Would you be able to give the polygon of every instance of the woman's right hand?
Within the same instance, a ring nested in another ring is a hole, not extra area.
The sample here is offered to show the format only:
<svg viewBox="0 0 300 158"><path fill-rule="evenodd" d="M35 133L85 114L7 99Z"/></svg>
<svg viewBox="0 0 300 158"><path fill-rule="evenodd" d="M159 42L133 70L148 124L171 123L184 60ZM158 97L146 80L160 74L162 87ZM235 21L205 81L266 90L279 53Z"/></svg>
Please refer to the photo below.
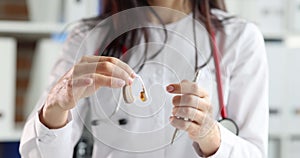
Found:
<svg viewBox="0 0 300 158"><path fill-rule="evenodd" d="M135 76L134 71L125 63L118 59L113 57L95 56L83 56L80 62L76 64L61 78L58 81L50 91L45 104L41 113L40 114L40 119L43 124L50 128L58 128L63 127L66 123L69 110L75 107L77 101L85 97L87 97L93 94L101 87L121 88L126 84L131 85Z"/></svg>

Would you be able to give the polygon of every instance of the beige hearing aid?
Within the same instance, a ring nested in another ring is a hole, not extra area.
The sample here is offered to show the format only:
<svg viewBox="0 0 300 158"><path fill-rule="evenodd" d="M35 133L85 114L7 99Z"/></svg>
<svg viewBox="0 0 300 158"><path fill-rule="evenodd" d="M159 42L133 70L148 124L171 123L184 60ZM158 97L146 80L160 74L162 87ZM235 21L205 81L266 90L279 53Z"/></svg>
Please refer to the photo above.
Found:
<svg viewBox="0 0 300 158"><path fill-rule="evenodd" d="M125 102L126 103L130 104L134 102L135 100L134 96L132 94L132 87L128 85L125 85L122 90L123 92L123 98Z"/></svg>
<svg viewBox="0 0 300 158"><path fill-rule="evenodd" d="M130 104L134 102L135 100L135 98L132 93L132 87L130 85L126 85L122 88L123 96L123 100L124 98L125 103ZM142 86L142 91L141 89L139 97L141 101L146 102L148 99L148 95L146 91L145 85L142 79L138 74L136 78L141 82Z"/></svg>

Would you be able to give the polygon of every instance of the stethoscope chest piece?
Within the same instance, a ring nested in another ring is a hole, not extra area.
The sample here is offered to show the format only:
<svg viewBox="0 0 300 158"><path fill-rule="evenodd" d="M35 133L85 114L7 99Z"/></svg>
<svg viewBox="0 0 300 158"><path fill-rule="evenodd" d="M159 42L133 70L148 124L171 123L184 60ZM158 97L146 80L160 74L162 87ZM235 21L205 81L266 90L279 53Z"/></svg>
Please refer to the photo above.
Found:
<svg viewBox="0 0 300 158"><path fill-rule="evenodd" d="M237 135L239 134L239 129L236 123L231 119L227 118L222 118L224 119L219 120L219 123L224 127L233 133Z"/></svg>

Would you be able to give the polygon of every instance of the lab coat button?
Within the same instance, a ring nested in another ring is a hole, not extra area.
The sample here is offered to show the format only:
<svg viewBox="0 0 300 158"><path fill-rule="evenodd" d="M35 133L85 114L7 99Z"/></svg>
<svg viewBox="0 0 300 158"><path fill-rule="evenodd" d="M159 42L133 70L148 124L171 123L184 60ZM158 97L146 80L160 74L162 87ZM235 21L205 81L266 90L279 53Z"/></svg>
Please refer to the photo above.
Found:
<svg viewBox="0 0 300 158"><path fill-rule="evenodd" d="M123 118L124 119L119 119L118 121L120 126L121 125L126 125L128 123L127 119Z"/></svg>
<svg viewBox="0 0 300 158"><path fill-rule="evenodd" d="M92 120L91 123L92 126L96 126L99 125L99 120Z"/></svg>
<svg viewBox="0 0 300 158"><path fill-rule="evenodd" d="M57 137L53 134L48 133L38 138L38 141L41 142L45 143L49 143L55 139Z"/></svg>

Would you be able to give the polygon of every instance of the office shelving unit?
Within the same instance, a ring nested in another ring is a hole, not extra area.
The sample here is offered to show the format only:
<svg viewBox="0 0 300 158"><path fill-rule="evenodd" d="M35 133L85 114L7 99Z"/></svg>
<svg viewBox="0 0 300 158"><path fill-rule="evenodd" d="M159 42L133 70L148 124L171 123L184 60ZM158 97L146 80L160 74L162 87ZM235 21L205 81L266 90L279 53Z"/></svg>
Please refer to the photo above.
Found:
<svg viewBox="0 0 300 158"><path fill-rule="evenodd" d="M37 22L19 21L0 21L0 33L2 33L9 34L7 33L14 34L35 34L40 35L47 34L60 33L63 29L65 26L64 24L56 23L47 23Z"/></svg>
<svg viewBox="0 0 300 158"><path fill-rule="evenodd" d="M3 99L1 98L0 112L2 116L0 118L1 126L7 129L0 132L0 142L15 141L19 141L21 135L22 129L24 124L22 122L16 123L15 120L15 106L16 85L15 81L16 75L16 64L17 44L19 39L30 38L34 37L37 41L44 38L48 37L52 34L59 33L62 31L65 26L64 24L44 23L27 22L11 21L0 21L0 39L2 39L0 44L1 46L1 52L2 56L1 60L1 72L5 71L7 74L3 76L1 80L3 83L1 94L5 94L9 93L9 96L5 95ZM10 47L6 49L6 47Z"/></svg>
<svg viewBox="0 0 300 158"><path fill-rule="evenodd" d="M6 130L1 130L0 135L0 140L2 140L9 139L7 140L13 139L19 135L15 134L14 125L14 112L15 108L14 103L15 88L15 84L13 79L15 78L15 68L16 45L16 41L12 38L2 38L0 37L1 59L0 57L1 68L0 66L1 78L2 78L0 84L1 89L0 94L0 121L1 129L5 129Z"/></svg>
<svg viewBox="0 0 300 158"><path fill-rule="evenodd" d="M47 44L51 45L51 49L47 51L54 50L60 47L60 44L56 44L48 40L53 34L58 34L63 32L61 31L67 31L72 28L61 22L61 21L65 21L65 23L69 23L76 20L86 17L94 16L98 14L99 4L99 0L91 0L87 1L79 0L68 0L64 1L56 0L52 2L48 1L42 2L38 0L26 0L26 3L29 10L29 18L33 21L18 21L0 20L0 37L8 37L14 41L15 43L16 54L20 53L17 48L19 43L25 41L30 41L31 43L35 43L37 47L32 49L40 49L41 47L48 48ZM11 126L7 127L9 132L5 133L0 131L0 142L7 141L18 141L21 135L22 128L24 123L21 122L17 124L13 121L15 118L11 116L10 120ZM11 96L10 99L11 100L10 105L0 105L1 108L11 108L14 104L16 96ZM10 81L15 81L16 77L10 77ZM29 50L34 52L37 50ZM8 55L9 57L13 58L12 56ZM13 108L10 112L15 110ZM40 7L41 5L46 7ZM3 116L7 116L4 113ZM16 91L14 95L16 95ZM23 112L25 111L23 108ZM9 88L12 89L16 88ZM0 120L1 123L1 117Z"/></svg>

